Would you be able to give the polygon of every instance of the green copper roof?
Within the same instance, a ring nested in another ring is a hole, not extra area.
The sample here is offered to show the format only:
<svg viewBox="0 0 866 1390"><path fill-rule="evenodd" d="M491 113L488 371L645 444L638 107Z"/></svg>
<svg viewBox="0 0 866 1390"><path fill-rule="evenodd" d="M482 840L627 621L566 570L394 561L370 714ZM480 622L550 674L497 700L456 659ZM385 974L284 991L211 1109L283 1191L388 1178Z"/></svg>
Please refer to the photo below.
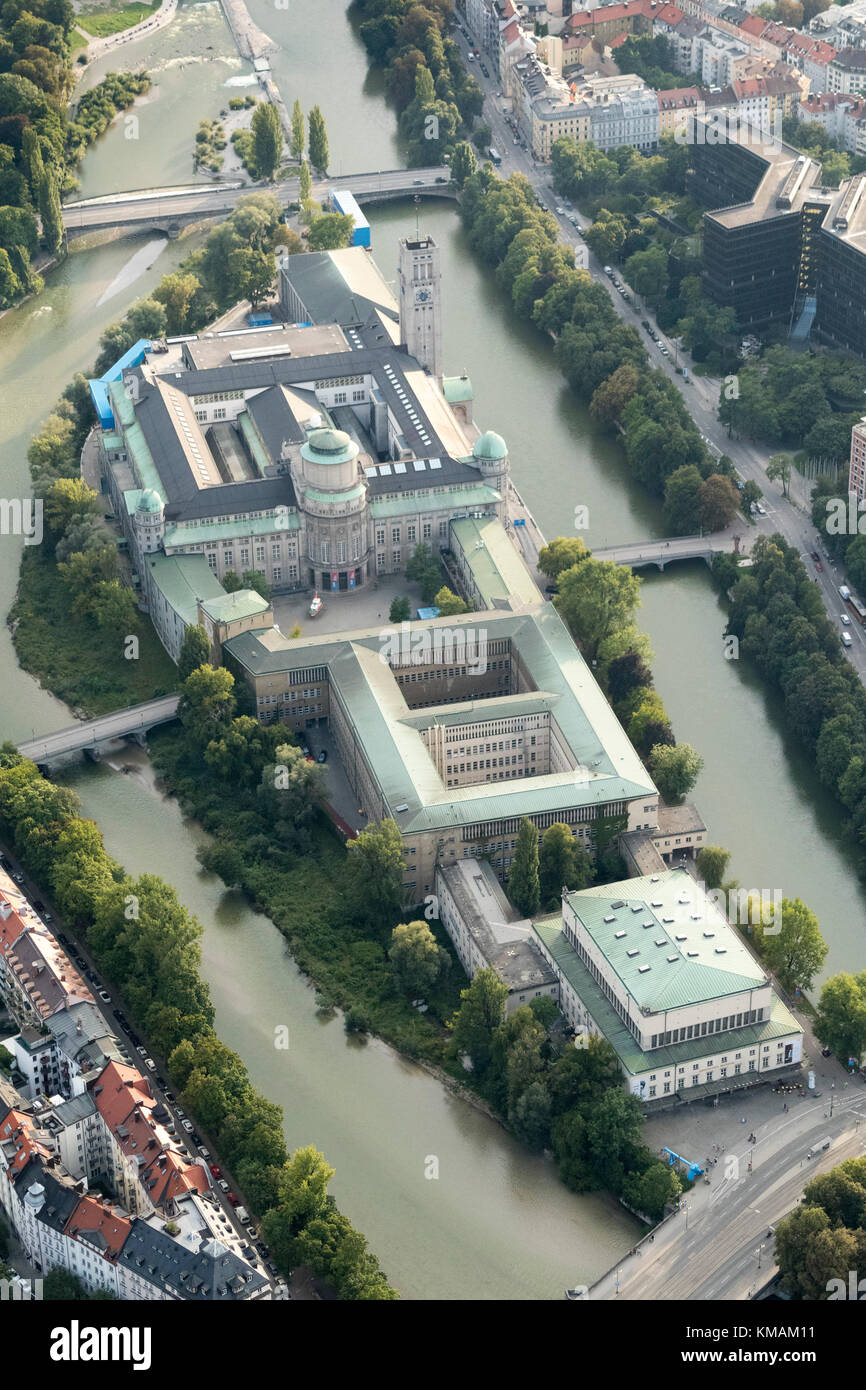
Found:
<svg viewBox="0 0 866 1390"><path fill-rule="evenodd" d="M169 605L187 625L198 623L197 600L225 596L225 591L203 555L175 556L153 555L145 559L152 580Z"/></svg>
<svg viewBox="0 0 866 1390"><path fill-rule="evenodd" d="M246 520L241 520L209 525L202 524L170 527L166 529L163 540L165 550L197 544L204 544L208 547L227 542L245 542L259 535L268 535L280 531L297 531L300 527L300 520L297 512L291 511L278 516L264 516Z"/></svg>
<svg viewBox="0 0 866 1390"><path fill-rule="evenodd" d="M466 508L489 507L501 502L501 494L489 486L481 485L467 488L448 488L431 494L429 490L418 494L403 494L393 498L373 498L369 504L370 515L373 519L405 515L423 515L446 508Z"/></svg>
<svg viewBox="0 0 866 1390"><path fill-rule="evenodd" d="M160 513L163 509L163 504L159 494L152 489L145 489L140 494L136 509L137 512L146 513Z"/></svg>
<svg viewBox="0 0 866 1390"><path fill-rule="evenodd" d="M499 521L494 518L462 518L451 523L452 535L465 556L485 608L500 606L510 597L527 604L535 604L543 601L543 596L535 583L515 545Z"/></svg>
<svg viewBox="0 0 866 1390"><path fill-rule="evenodd" d="M454 634L446 640L459 649L461 629L467 653L472 642L513 641L534 685L533 699L545 700L580 769L448 789L423 743L416 711L410 710L387 662L382 660L383 636L381 626L351 633L262 643L255 631L230 639L225 646L251 674L273 678L273 690L283 689L287 672L314 666L325 666L358 742L378 781L385 803L392 810L405 803L407 810L396 817L405 834L586 807L589 818L608 811L611 804L656 794L653 784L556 611L548 603L518 612L485 612L408 624L407 641L415 634ZM442 707L442 715L451 721L464 712L466 723L523 714L522 696L515 702L504 696Z"/></svg>
<svg viewBox="0 0 866 1390"><path fill-rule="evenodd" d="M313 431L301 448L302 457L311 462L322 464L338 464L346 462L357 456L358 448L347 433L341 430L322 428Z"/></svg>
<svg viewBox="0 0 866 1390"><path fill-rule="evenodd" d="M474 394L471 382L467 375L456 377L443 377L443 390L446 401L451 405L474 400Z"/></svg>
<svg viewBox="0 0 866 1390"><path fill-rule="evenodd" d="M768 977L718 907L684 869L679 869L571 893L567 897L571 909L640 1008L658 1012L764 986Z"/></svg>
<svg viewBox="0 0 866 1390"><path fill-rule="evenodd" d="M203 611L215 622L229 622L258 615L269 610L271 604L253 589L242 589L234 592L207 599L201 606Z"/></svg>
<svg viewBox="0 0 866 1390"><path fill-rule="evenodd" d="M487 431L478 438L473 447L472 454L473 458L482 458L494 460L507 458L508 451L505 442L499 434L493 431Z"/></svg>
<svg viewBox="0 0 866 1390"><path fill-rule="evenodd" d="M547 958L551 959L578 996L597 1026L615 1049L625 1073L634 1076L699 1060L705 1057L725 1056L732 1060L735 1051L745 1052L743 1072L747 1071L749 1049L754 1047L756 1060L760 1045L802 1032L797 1021L779 998L772 993L770 1018L755 1024L648 1051L643 1050L563 934L559 917L533 922L533 929Z"/></svg>

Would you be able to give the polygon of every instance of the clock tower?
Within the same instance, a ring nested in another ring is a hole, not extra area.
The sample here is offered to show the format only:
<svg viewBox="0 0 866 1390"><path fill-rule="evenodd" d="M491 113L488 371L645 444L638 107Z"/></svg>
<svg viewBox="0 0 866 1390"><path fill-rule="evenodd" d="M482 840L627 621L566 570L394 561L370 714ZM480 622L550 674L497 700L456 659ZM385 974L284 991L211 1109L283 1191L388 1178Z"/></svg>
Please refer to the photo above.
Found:
<svg viewBox="0 0 866 1390"><path fill-rule="evenodd" d="M408 353L416 358L437 380L441 380L442 331L440 250L431 236L419 236L414 239L402 238L399 245L398 279L401 341L405 343Z"/></svg>

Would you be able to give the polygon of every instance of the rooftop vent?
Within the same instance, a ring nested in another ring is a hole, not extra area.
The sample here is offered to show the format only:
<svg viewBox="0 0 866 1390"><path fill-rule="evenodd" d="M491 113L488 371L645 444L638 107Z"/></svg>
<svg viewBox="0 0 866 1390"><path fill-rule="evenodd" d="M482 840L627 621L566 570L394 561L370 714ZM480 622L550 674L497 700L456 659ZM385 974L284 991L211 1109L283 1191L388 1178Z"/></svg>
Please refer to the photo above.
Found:
<svg viewBox="0 0 866 1390"><path fill-rule="evenodd" d="M637 948L633 948L626 951L629 958L635 957L639 954L639 950Z"/></svg>
<svg viewBox="0 0 866 1390"><path fill-rule="evenodd" d="M615 910L623 908L627 904L622 900L618 900L611 903L611 908Z"/></svg>
<svg viewBox="0 0 866 1390"><path fill-rule="evenodd" d="M639 967L639 973L644 974L642 973L646 973L651 970L651 965L643 965Z"/></svg>
<svg viewBox="0 0 866 1390"><path fill-rule="evenodd" d="M624 931L619 931L615 934L615 938L618 940L626 937L627 933L623 930Z"/></svg>
<svg viewBox="0 0 866 1390"><path fill-rule="evenodd" d="M675 963L679 960L679 956L675 955L671 955L667 957L668 963Z"/></svg>
<svg viewBox="0 0 866 1390"><path fill-rule="evenodd" d="M609 914L604 917L605 923L610 923L616 920L614 914Z"/></svg>

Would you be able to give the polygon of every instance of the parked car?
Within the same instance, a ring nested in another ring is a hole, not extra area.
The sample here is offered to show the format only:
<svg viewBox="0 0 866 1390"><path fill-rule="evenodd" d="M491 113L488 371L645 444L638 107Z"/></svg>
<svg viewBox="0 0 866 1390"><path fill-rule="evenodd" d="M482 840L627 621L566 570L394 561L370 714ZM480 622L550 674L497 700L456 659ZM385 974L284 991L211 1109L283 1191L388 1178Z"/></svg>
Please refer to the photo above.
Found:
<svg viewBox="0 0 866 1390"><path fill-rule="evenodd" d="M822 1057L827 1058L832 1056L832 1049L829 1047L824 1047L821 1053Z"/></svg>
<svg viewBox="0 0 866 1390"><path fill-rule="evenodd" d="M147 1057L145 1060L145 1064L147 1068L151 1071L155 1071L155 1063L151 1058Z"/></svg>
<svg viewBox="0 0 866 1390"><path fill-rule="evenodd" d="M113 1016L117 1021L122 1023L124 1019L124 1016L121 1010L117 1009L113 1009Z"/></svg>
<svg viewBox="0 0 866 1390"><path fill-rule="evenodd" d="M109 1003L111 1002L109 993L104 989L99 989L98 994L99 998L104 1002Z"/></svg>
<svg viewBox="0 0 866 1390"><path fill-rule="evenodd" d="M234 1193L230 1192L227 1195L227 1199L233 1208L237 1208L239 1205L239 1199Z"/></svg>
<svg viewBox="0 0 866 1390"><path fill-rule="evenodd" d="M221 1169L216 1165L211 1164L210 1167L210 1171L213 1176L218 1179L222 1177Z"/></svg>
<svg viewBox="0 0 866 1390"><path fill-rule="evenodd" d="M59 932L57 938L60 944L65 947L69 946L69 941L65 935Z"/></svg>
<svg viewBox="0 0 866 1390"><path fill-rule="evenodd" d="M19 871L12 874L14 882L20 885L24 882L24 874Z"/></svg>
<svg viewBox="0 0 866 1390"><path fill-rule="evenodd" d="M181 1123L183 1128L187 1133L192 1134L193 1130L193 1126L191 1122L187 1119L183 1119Z"/></svg>
<svg viewBox="0 0 866 1390"><path fill-rule="evenodd" d="M142 1057L146 1057L147 1053L147 1049L142 1045L138 1045L136 1048L137 1053Z"/></svg>
<svg viewBox="0 0 866 1390"><path fill-rule="evenodd" d="M823 565L820 559L815 558L814 562L815 568L818 573L823 573Z"/></svg>
<svg viewBox="0 0 866 1390"><path fill-rule="evenodd" d="M191 1129L191 1137L196 1146L200 1147L202 1143L201 1137L195 1129Z"/></svg>
<svg viewBox="0 0 866 1390"><path fill-rule="evenodd" d="M317 759L318 763L323 764L327 762L328 756L327 750L323 749L319 753Z"/></svg>
<svg viewBox="0 0 866 1390"><path fill-rule="evenodd" d="M840 620L844 627L850 626L851 619L845 612L840 615Z"/></svg>
<svg viewBox="0 0 866 1390"><path fill-rule="evenodd" d="M170 1104L174 1104L175 1100L175 1095L169 1090L165 1090L165 1098Z"/></svg>
<svg viewBox="0 0 866 1390"><path fill-rule="evenodd" d="M176 1109L176 1114L179 1119L183 1120L185 1117L185 1112L181 1107L177 1106Z"/></svg>
<svg viewBox="0 0 866 1390"><path fill-rule="evenodd" d="M86 961L80 956L75 956L75 962L79 969L86 972L87 968Z"/></svg>
<svg viewBox="0 0 866 1390"><path fill-rule="evenodd" d="M230 1191L228 1182L223 1179L219 1179L217 1184L221 1191L225 1194L229 1194Z"/></svg>
<svg viewBox="0 0 866 1390"><path fill-rule="evenodd" d="M157 1085L164 1090L165 1086L165 1079L161 1075L157 1075L156 1078Z"/></svg>

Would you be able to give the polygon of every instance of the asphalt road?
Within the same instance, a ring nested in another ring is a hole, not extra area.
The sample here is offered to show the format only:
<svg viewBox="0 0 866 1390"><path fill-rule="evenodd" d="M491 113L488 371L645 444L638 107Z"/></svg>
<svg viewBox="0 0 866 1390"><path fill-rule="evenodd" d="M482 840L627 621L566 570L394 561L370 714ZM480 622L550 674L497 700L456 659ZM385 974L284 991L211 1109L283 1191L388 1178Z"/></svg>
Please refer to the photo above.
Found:
<svg viewBox="0 0 866 1390"><path fill-rule="evenodd" d="M757 534L778 532L802 555L808 575L817 583L829 617L841 634L840 614L845 610L838 589L845 576L822 557L823 573L817 571L810 554L814 550L824 557L823 543L811 522L809 510L810 485L795 472L791 480L791 498L784 498L778 485L766 479L766 466L774 451L747 440L731 439L716 415L722 382L717 378L695 377L692 370L687 384L676 372L676 366L685 362L691 367L691 358L671 338L657 330L670 355L666 359L640 326L645 317L655 326L651 311L626 304L603 271L603 265L590 252L589 273L607 288L615 311L644 338L652 366L663 370L681 393L688 410L713 452L730 456L743 480L754 480L761 487L766 514L750 521L742 517L742 548L749 550ZM539 197L557 219L563 241L576 247L582 240L566 216L557 216L555 209L564 205L554 192L550 167L536 160L529 149L516 142L503 108L508 104L501 95L493 60L484 52L468 66L486 94L483 118L492 130L492 143L502 157L500 175L505 178L518 171L531 181ZM847 655L866 684L866 633L854 621L847 629L854 642ZM465 56L471 48L459 29L453 33ZM590 221L575 212L580 226L588 226ZM481 69L482 61L489 70L487 78ZM623 543L634 538L621 537Z"/></svg>
<svg viewBox="0 0 866 1390"><path fill-rule="evenodd" d="M771 1137L755 1147L752 1172L748 1172L749 1146L737 1154L738 1176L725 1178L720 1165L707 1188L700 1179L685 1199L685 1207L656 1232L653 1242L642 1241L640 1254L626 1256L591 1292L590 1299L724 1301L745 1300L776 1270L770 1228L794 1208L807 1181L866 1151L866 1088L860 1088L836 1103L830 1119L828 1093L817 1099L797 1100ZM833 1139L829 1150L818 1158L806 1159L809 1148L826 1137Z"/></svg>

